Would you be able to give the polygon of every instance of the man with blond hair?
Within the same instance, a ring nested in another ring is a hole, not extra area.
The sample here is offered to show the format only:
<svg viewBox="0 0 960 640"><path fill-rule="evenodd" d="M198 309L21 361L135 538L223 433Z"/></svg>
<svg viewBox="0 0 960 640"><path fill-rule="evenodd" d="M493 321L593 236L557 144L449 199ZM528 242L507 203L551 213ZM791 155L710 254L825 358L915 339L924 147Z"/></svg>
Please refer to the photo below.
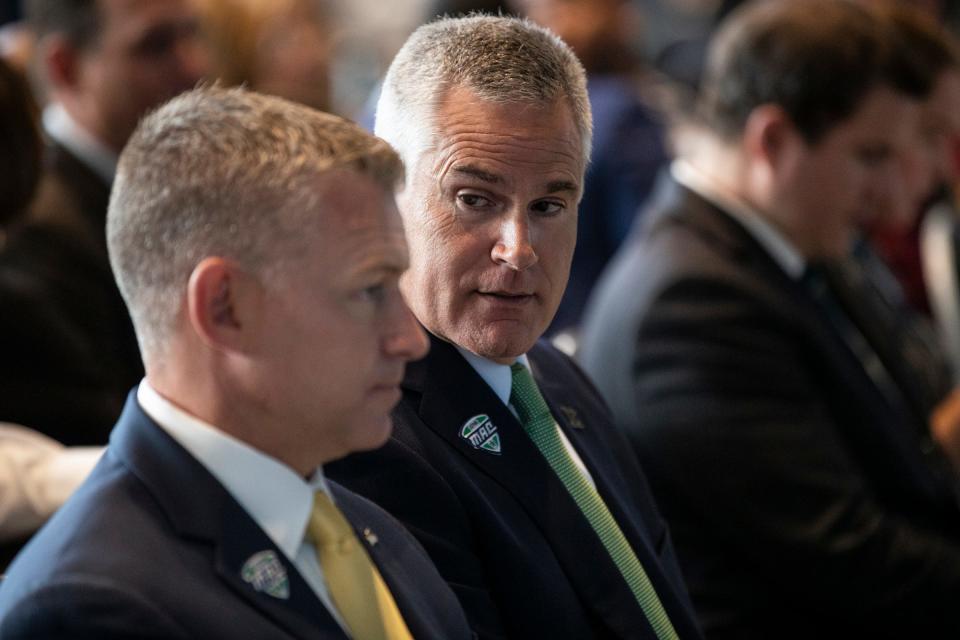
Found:
<svg viewBox="0 0 960 640"><path fill-rule="evenodd" d="M122 155L108 215L108 242L112 266L136 328L147 377L129 398L103 459L87 481L16 559L0 591L0 638L384 638L468 638L468 627L455 598L412 537L382 510L325 478L322 465L351 452L374 448L386 441L405 363L426 353L427 341L401 298L397 280L407 265L406 243L391 191L402 173L399 159L388 145L339 118L258 94L212 88L185 93L143 121Z"/></svg>
<svg viewBox="0 0 960 640"><path fill-rule="evenodd" d="M329 473L393 513L417 536L462 602L473 630L483 638L699 638L668 535L627 445L613 429L607 408L571 360L539 340L555 313L566 284L576 237L577 213L590 146L591 119L583 69L568 47L549 31L514 18L477 16L433 22L414 33L391 64L377 110L376 131L399 150L409 171L397 198L411 248L411 264L400 287L415 316L431 334L431 354L407 369L401 403L394 412L395 435L383 450L346 458Z"/></svg>

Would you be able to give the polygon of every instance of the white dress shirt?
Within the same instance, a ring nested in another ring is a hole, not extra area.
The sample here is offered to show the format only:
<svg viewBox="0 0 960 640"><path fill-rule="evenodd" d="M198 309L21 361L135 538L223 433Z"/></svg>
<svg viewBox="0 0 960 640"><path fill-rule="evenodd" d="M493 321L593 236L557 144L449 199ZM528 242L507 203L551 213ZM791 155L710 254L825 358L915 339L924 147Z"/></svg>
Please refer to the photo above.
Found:
<svg viewBox="0 0 960 640"><path fill-rule="evenodd" d="M512 373L509 365L503 365L481 357L458 346L454 345L467 361L488 385L502 402L517 416L517 410L509 403L512 387ZM567 452L576 466L589 483L595 488L595 482L579 455L560 427L555 424L557 432ZM532 370L528 358L524 353L515 360Z"/></svg>
<svg viewBox="0 0 960 640"><path fill-rule="evenodd" d="M64 147L96 173L108 184L112 184L116 171L119 156L96 139L79 125L59 103L52 103L44 109L42 116L43 127L48 136Z"/></svg>
<svg viewBox="0 0 960 640"><path fill-rule="evenodd" d="M341 627L346 628L330 596L314 547L305 537L308 521L312 511L314 492L319 490L331 495L320 466L308 480L304 480L290 467L180 409L158 394L144 378L138 389L137 398L144 411L208 470L238 502L248 514L295 566Z"/></svg>
<svg viewBox="0 0 960 640"><path fill-rule="evenodd" d="M725 189L707 174L697 169L693 164L678 158L671 165L671 174L678 183L693 191L731 216L755 239L779 266L794 280L801 280L806 268L806 260L792 242L779 230L768 222L747 203L737 196Z"/></svg>

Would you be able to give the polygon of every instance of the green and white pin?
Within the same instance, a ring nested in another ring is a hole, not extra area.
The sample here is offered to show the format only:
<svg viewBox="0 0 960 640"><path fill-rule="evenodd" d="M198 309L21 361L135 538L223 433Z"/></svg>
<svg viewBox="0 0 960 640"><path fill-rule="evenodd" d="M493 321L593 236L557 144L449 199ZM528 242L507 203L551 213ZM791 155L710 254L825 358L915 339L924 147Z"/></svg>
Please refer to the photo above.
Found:
<svg viewBox="0 0 960 640"><path fill-rule="evenodd" d="M253 555L245 562L241 570L241 578L252 586L256 591L264 593L275 598L284 600L288 599L290 594L288 577L285 569L277 554L272 550L264 550Z"/></svg>
<svg viewBox="0 0 960 640"><path fill-rule="evenodd" d="M501 455L501 442L497 427L493 424L488 415L484 414L479 414L466 421L460 430L460 436L475 448L496 455Z"/></svg>

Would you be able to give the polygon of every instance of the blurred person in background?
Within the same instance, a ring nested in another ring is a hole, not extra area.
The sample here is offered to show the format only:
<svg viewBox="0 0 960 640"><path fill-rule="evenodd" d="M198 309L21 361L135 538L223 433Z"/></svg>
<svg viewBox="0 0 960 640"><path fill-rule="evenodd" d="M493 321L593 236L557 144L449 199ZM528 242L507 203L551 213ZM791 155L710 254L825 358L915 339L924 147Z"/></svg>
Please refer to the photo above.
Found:
<svg viewBox="0 0 960 640"><path fill-rule="evenodd" d="M19 303L3 307L8 329L0 334L4 358L0 373L0 418L32 427L66 444L103 444L130 388L144 373L130 320L110 272L103 227L117 156L142 114L193 85L203 76L206 62L197 33L197 15L190 0L30 0L24 9L37 38L38 63L51 101L43 112L43 127L48 139L40 189L28 215L10 233L0 259L0 295L17 295Z"/></svg>
<svg viewBox="0 0 960 640"><path fill-rule="evenodd" d="M960 389L955 390L950 364L941 339L929 318L917 310L898 281L867 239L861 235L855 239L850 255L825 266L826 282L838 302L865 335L895 382L896 391L922 424L929 423L932 434L960 470ZM960 130L960 49L955 38L929 15L906 2L864 2L885 22L910 54L914 66L929 79L930 92L922 99L911 141L900 154L900 178L886 201L879 203L863 226L867 230L882 227L905 230L917 228L917 220L931 203L942 197L954 171L953 145Z"/></svg>
<svg viewBox="0 0 960 640"><path fill-rule="evenodd" d="M956 188L960 173L960 75L955 66L933 60L931 71L940 73L935 91L935 102L927 111L922 133L926 141L927 151L915 164L913 175L914 179L909 202L905 202L900 215L880 217L866 230L872 247L889 267L905 303L920 313L929 315L933 312L929 290L936 283L931 283L924 273L921 230L928 213L938 205L946 204L950 208L956 209ZM945 32L944 21L948 14L947 3L934 0L893 1L863 0L867 5L876 5L894 11L909 7L915 12L925 14Z"/></svg>
<svg viewBox="0 0 960 640"><path fill-rule="evenodd" d="M41 160L43 149L37 118L37 110L26 78L16 69L0 58L0 230L5 229L19 221L25 214L36 190L41 171Z"/></svg>
<svg viewBox="0 0 960 640"><path fill-rule="evenodd" d="M0 569L6 566L25 538L44 522L84 478L100 455L102 449L95 447L67 448L40 433L14 424L0 423ZM39 181L43 146L38 125L36 109L26 79L16 70L0 59L0 229L15 224L24 216ZM7 271L0 272L0 334L8 335L22 332L21 323L34 324L43 320L29 313L36 308L27 301L16 279Z"/></svg>
<svg viewBox="0 0 960 640"><path fill-rule="evenodd" d="M243 85L255 91L285 98L324 111L330 111L330 65L333 45L332 12L327 6L329 0L200 0L203 32L208 44L211 58L210 77L218 80L225 86Z"/></svg>
<svg viewBox="0 0 960 640"><path fill-rule="evenodd" d="M960 498L956 471L931 437L929 415L915 410L869 335L824 283L823 264L847 258L860 225L903 194L904 159L916 143L918 121L935 82L929 71L916 63L916 52L877 14L846 0L768 0L746 4L730 15L712 42L696 122L671 169L672 183L603 280L589 309L579 355L633 444L673 534L684 575L708 638L955 638L960 630L954 596L960 588Z"/></svg>

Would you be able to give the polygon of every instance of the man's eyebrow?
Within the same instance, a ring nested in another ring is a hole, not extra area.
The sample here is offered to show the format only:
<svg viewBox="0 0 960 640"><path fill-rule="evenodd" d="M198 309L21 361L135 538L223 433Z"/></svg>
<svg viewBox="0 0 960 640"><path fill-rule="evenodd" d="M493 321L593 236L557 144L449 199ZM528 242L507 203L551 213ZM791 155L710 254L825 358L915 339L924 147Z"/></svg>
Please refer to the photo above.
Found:
<svg viewBox="0 0 960 640"><path fill-rule="evenodd" d="M499 184L503 182L502 177L471 165L456 166L452 171L457 174L472 177L490 184ZM579 187L575 182L563 180L547 182L547 193L555 193L568 191L573 192L578 191Z"/></svg>
<svg viewBox="0 0 960 640"><path fill-rule="evenodd" d="M552 194L565 191L576 192L579 188L577 184L569 181L559 180L561 181L552 181L547 184L547 192Z"/></svg>
<svg viewBox="0 0 960 640"><path fill-rule="evenodd" d="M483 170L471 165L466 165L462 166L458 166L453 169L453 172L457 174L469 176L491 184L498 184L503 181L500 176Z"/></svg>

